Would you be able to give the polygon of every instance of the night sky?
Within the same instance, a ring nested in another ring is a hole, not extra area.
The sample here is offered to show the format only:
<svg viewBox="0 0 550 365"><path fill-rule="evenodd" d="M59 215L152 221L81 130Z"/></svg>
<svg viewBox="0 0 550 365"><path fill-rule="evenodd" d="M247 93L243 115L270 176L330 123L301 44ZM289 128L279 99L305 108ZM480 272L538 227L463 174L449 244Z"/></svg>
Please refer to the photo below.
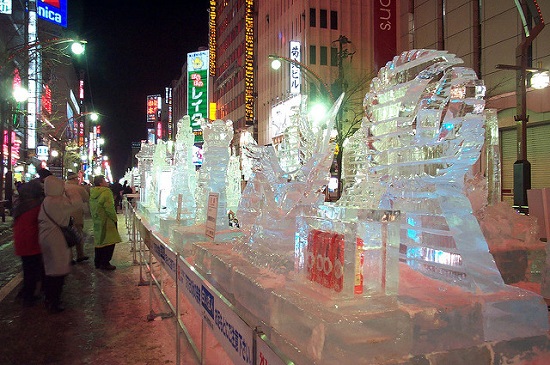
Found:
<svg viewBox="0 0 550 365"><path fill-rule="evenodd" d="M162 0L143 2L134 1L80 0L68 0L69 14L68 29L88 42L86 50L87 74L86 102L100 115L100 122L105 143L104 149L111 161L114 179L120 179L131 163L131 142L146 139L146 95L163 94L165 86L170 86L172 80L179 78L187 53L195 51L202 46L208 46L208 0Z"/></svg>

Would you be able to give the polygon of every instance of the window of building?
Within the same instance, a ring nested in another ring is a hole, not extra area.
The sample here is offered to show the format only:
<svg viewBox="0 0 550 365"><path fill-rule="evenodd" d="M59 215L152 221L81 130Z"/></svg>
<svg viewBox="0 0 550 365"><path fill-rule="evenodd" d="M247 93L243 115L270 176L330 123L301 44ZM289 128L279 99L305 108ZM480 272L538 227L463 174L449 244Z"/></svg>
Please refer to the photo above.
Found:
<svg viewBox="0 0 550 365"><path fill-rule="evenodd" d="M334 47L331 47L331 55L330 53L331 59L331 66L337 66L338 64L338 49Z"/></svg>
<svg viewBox="0 0 550 365"><path fill-rule="evenodd" d="M310 45L309 48L309 63L313 65L316 64L316 46L314 45Z"/></svg>
<svg viewBox="0 0 550 365"><path fill-rule="evenodd" d="M320 9L320 28L327 28L327 10L325 9Z"/></svg>
<svg viewBox="0 0 550 365"><path fill-rule="evenodd" d="M314 8L310 8L310 27L316 27L316 9Z"/></svg>
<svg viewBox="0 0 550 365"><path fill-rule="evenodd" d="M331 29L336 30L338 29L338 20L337 11L331 11L330 14L330 25Z"/></svg>
<svg viewBox="0 0 550 365"><path fill-rule="evenodd" d="M320 65L327 65L328 55L328 51L327 47L323 46L321 46L320 49Z"/></svg>

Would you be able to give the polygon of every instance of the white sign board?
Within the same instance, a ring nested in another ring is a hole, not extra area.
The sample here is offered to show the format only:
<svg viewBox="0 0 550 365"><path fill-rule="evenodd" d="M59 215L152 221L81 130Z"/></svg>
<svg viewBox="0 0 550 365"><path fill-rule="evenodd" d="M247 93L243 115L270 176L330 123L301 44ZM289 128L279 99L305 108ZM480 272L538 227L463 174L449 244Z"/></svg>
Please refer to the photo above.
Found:
<svg viewBox="0 0 550 365"><path fill-rule="evenodd" d="M291 94L301 94L301 70L299 65L298 65L301 61L301 55L300 42L296 41L290 41L290 58L298 63L291 63L290 68L290 90Z"/></svg>
<svg viewBox="0 0 550 365"><path fill-rule="evenodd" d="M12 0L0 0L0 14L12 14Z"/></svg>
<svg viewBox="0 0 550 365"><path fill-rule="evenodd" d="M209 238L214 240L216 232L216 228L217 212L219 200L219 193L209 193L208 200L207 209L207 213L206 228L205 235Z"/></svg>

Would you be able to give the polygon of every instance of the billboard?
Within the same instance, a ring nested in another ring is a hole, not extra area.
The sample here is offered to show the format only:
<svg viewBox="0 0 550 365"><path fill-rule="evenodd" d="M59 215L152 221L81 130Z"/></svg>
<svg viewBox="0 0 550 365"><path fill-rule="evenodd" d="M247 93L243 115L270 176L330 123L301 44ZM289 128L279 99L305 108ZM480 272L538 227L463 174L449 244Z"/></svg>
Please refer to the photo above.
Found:
<svg viewBox="0 0 550 365"><path fill-rule="evenodd" d="M147 123L151 123L155 124L160 118L160 114L159 114L162 107L162 100L160 95L150 95L148 96L147 97Z"/></svg>
<svg viewBox="0 0 550 365"><path fill-rule="evenodd" d="M376 6L374 6L373 19L374 59L374 69L377 70L385 66L387 62L392 60L397 51L396 31L397 27L396 1L389 0L387 1L376 1Z"/></svg>
<svg viewBox="0 0 550 365"><path fill-rule="evenodd" d="M296 95L274 106L271 110L271 116L269 126L269 135L271 139L281 135L285 132L286 128L291 125L292 118L295 113L297 108L299 108L301 101L301 95Z"/></svg>
<svg viewBox="0 0 550 365"><path fill-rule="evenodd" d="M37 12L38 18L45 20L63 27L67 27L67 0L39 0L36 2Z"/></svg>
<svg viewBox="0 0 550 365"><path fill-rule="evenodd" d="M199 120L202 118L208 119L208 99L209 89L208 80L209 58L209 51L200 51L187 54L187 109L187 113L190 117L191 121L191 126L195 134L195 143L203 142L202 133L198 133L201 129Z"/></svg>

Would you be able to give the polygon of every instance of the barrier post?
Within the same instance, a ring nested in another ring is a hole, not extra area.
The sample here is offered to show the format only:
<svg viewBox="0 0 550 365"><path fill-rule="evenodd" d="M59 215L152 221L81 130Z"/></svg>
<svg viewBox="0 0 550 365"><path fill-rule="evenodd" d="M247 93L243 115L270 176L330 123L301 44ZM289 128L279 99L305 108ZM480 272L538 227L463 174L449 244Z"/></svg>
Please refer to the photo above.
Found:
<svg viewBox="0 0 550 365"><path fill-rule="evenodd" d="M180 322L179 324L180 316L180 303L179 282L178 278L179 272L179 254L180 253L176 252L176 278L175 282L176 302L175 304L176 308L176 327L176 365L180 365L181 357L180 350L181 352L180 337Z"/></svg>
<svg viewBox="0 0 550 365"><path fill-rule="evenodd" d="M205 356L205 349L206 335L205 326L206 326L204 318L202 318L201 321L201 348L200 353L201 351L200 365L202 365L204 364Z"/></svg>
<svg viewBox="0 0 550 365"><path fill-rule="evenodd" d="M142 238L140 233L139 236L139 259L140 257L139 264L140 267L139 272L139 281L138 286L142 286L149 285L149 282L144 280L143 277L143 266L147 266L147 262L144 262L144 250L143 246L144 242L143 237Z"/></svg>
<svg viewBox="0 0 550 365"><path fill-rule="evenodd" d="M150 321L154 320L156 316L152 308L153 284L153 272L152 255L152 251L153 250L149 249L149 266L148 264L149 272L149 306L150 312L147 318Z"/></svg>

